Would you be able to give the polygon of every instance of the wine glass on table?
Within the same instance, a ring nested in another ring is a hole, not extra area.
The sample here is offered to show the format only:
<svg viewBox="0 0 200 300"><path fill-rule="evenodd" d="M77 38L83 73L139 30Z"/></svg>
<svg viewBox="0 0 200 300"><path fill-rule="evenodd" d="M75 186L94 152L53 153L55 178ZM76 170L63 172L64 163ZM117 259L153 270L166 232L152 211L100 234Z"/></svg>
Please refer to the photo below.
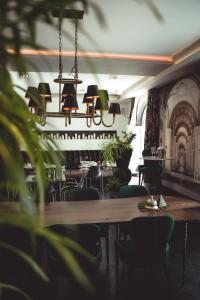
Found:
<svg viewBox="0 0 200 300"><path fill-rule="evenodd" d="M152 157L155 157L156 155L156 147L154 145L152 148L151 146L151 151Z"/></svg>

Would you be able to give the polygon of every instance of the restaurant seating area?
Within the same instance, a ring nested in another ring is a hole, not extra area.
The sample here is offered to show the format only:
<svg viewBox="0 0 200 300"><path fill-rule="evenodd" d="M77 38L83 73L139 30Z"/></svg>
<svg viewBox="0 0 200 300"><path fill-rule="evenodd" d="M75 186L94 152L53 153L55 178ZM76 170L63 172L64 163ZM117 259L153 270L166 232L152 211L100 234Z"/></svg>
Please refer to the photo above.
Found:
<svg viewBox="0 0 200 300"><path fill-rule="evenodd" d="M200 244L199 235L200 225L199 221L191 221L187 223L187 250L185 268L183 262L185 242L185 221L174 222L174 218L169 216L157 217L139 217L128 223L110 224L99 224L68 226L58 223L47 227L51 231L78 242L93 255L93 264L75 251L75 256L94 284L100 296L106 299L130 299L134 298L144 300L149 298L158 299L198 299L199 283L200 279L198 269L200 262ZM28 292L32 293L37 300L48 295L48 299L65 299L66 293L70 291L72 299L90 299L90 295L75 282L70 271L66 269L51 246L40 240L37 247L38 259L50 274L51 281L48 285L38 283L38 279L33 277L30 284L30 275L27 282L20 276L11 278L11 283L15 282ZM93 187L72 187L68 191L64 201L77 202L94 201L100 198L99 192ZM147 199L149 194L147 188L137 184L137 177L134 184L121 187L119 193L121 203L129 197L134 204L134 197L143 196ZM0 239L11 245L23 245L25 252L30 253L31 248L24 243L22 232L22 238L13 239L12 228L0 227ZM176 197L181 196L176 192L162 187L162 193ZM10 263L24 274L25 270L22 270L11 253ZM110 195L106 192L103 197L111 203L115 199L108 199ZM0 259L5 260L7 253L1 252ZM12 292L7 292L5 297L14 297ZM39 297L35 289L35 285L39 286ZM55 204L61 202L51 199L50 203ZM7 236L6 230L12 231ZM183 283L183 267L185 272ZM18 238L21 233L17 233ZM10 274L6 270L5 274Z"/></svg>
<svg viewBox="0 0 200 300"><path fill-rule="evenodd" d="M5 0L0 5L0 203L0 300L192 300L200 300L200 111L200 42L199 21L200 1L126 0L31 1Z"/></svg>

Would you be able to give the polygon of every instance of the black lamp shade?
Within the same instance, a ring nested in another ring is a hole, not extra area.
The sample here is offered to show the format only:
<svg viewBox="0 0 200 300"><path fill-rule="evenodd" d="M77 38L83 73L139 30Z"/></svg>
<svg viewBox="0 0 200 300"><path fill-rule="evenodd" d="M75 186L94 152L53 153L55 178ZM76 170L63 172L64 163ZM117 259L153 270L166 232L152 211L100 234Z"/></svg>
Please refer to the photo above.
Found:
<svg viewBox="0 0 200 300"><path fill-rule="evenodd" d="M99 92L99 97L103 100L109 101L109 97L108 92L107 90L100 89Z"/></svg>
<svg viewBox="0 0 200 300"><path fill-rule="evenodd" d="M63 106L62 109L62 110L66 111L73 110L77 110L79 108L78 105L76 97L73 95L68 95L65 97L65 101Z"/></svg>
<svg viewBox="0 0 200 300"><path fill-rule="evenodd" d="M94 99L99 97L98 86L96 85L89 85L87 88L87 96L85 97L89 98Z"/></svg>
<svg viewBox="0 0 200 300"><path fill-rule="evenodd" d="M87 98L87 93L85 93L83 99L83 103L90 105L94 105L93 104L94 99L92 98Z"/></svg>
<svg viewBox="0 0 200 300"><path fill-rule="evenodd" d="M29 99L34 97L38 97L39 93L38 95L38 91L36 87L29 86L27 89L25 96L25 98L28 98Z"/></svg>
<svg viewBox="0 0 200 300"><path fill-rule="evenodd" d="M117 103L111 103L110 106L109 110L109 114L121 114L121 112L120 105Z"/></svg>
<svg viewBox="0 0 200 300"><path fill-rule="evenodd" d="M41 107L42 109L43 105L42 99L36 87L28 87L27 92L26 90L25 98L28 98L29 100L28 107L32 107L36 108Z"/></svg>
<svg viewBox="0 0 200 300"><path fill-rule="evenodd" d="M105 111L108 110L108 103L105 99L104 97L104 99L100 98L97 98L95 108L95 110Z"/></svg>
<svg viewBox="0 0 200 300"><path fill-rule="evenodd" d="M76 91L74 85L71 83L65 83L63 88L62 95L63 96L72 95L76 95Z"/></svg>
<svg viewBox="0 0 200 300"><path fill-rule="evenodd" d="M46 97L52 96L51 95L50 87L48 83L39 83L38 88L38 92L41 96Z"/></svg>

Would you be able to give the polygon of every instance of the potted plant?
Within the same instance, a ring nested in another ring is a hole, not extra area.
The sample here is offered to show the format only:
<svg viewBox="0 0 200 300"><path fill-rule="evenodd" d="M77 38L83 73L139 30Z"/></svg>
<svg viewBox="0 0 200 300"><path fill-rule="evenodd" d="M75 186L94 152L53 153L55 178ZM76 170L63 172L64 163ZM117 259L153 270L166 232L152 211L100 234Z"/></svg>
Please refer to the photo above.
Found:
<svg viewBox="0 0 200 300"><path fill-rule="evenodd" d="M132 152L133 147L132 146L132 142L136 135L132 132L122 132L123 136L122 137L116 136L116 138L114 138L108 143L103 146L102 151L102 160L112 165L115 163L117 164L117 167L122 168L128 168L129 163Z"/></svg>
<svg viewBox="0 0 200 300"><path fill-rule="evenodd" d="M18 196L18 204L19 213L0 210L0 217L1 223L20 229L25 230L29 233L34 250L36 249L38 238L44 239L60 257L67 269L69 269L78 282L93 291L91 282L74 256L74 251L82 254L86 252L82 247L70 240L50 230L44 226L44 219L43 215L45 196L45 190L48 185L48 180L45 174L45 168L44 163L55 164L59 169L60 163L60 159L57 155L52 140L46 140L41 143L39 126L41 120L31 114L27 106L19 92L21 88L14 86L9 71L10 64L17 71L19 75L24 75L27 71L27 60L21 53L22 47L27 47L36 49L40 48L36 41L36 29L38 21L58 29L58 25L53 20L48 13L60 5L63 8L73 8L73 2L68 0L58 1L51 1L7 0L1 2L0 11L2 17L0 21L1 27L1 35L0 39L1 45L0 54L1 58L0 65L0 155L0 166L1 170L0 179L0 201L9 200L7 195L14 191ZM38 261L32 256L25 252L22 247L10 244L3 241L1 235L0 244L0 250L1 254L7 252L20 257L41 280L45 282L49 282L50 278ZM7 266L8 273L5 278L1 267L0 292L1 296L6 291L11 291L22 297L19 299L31 299L31 294L26 290L26 285L21 286L17 285L15 281L12 281L12 274L16 271L16 279L20 278L20 270L15 270L9 267L9 261L4 260L3 265ZM26 151L26 155L37 173L35 182L37 191L33 194L28 187L24 166L25 162L22 151ZM81 6L86 10L90 5L89 1L79 0ZM34 202L37 198L38 204L38 213L35 215ZM99 11L96 5L95 10Z"/></svg>
<svg viewBox="0 0 200 300"><path fill-rule="evenodd" d="M107 190L110 194L112 198L118 197L118 193L121 186L121 183L119 179L118 181L118 179L114 177L109 179L107 184L106 187Z"/></svg>

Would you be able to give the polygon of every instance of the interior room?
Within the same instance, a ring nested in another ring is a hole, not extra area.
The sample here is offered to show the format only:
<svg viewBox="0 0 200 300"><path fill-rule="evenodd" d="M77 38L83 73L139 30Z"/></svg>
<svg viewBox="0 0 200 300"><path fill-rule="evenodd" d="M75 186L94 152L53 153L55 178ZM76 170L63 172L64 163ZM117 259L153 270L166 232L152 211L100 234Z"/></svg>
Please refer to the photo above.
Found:
<svg viewBox="0 0 200 300"><path fill-rule="evenodd" d="M196 0L167 1L161 0L129 0L121 1L107 0L51 1L8 0L0 4L1 23L0 39L1 75L0 86L0 164L1 168L0 185L0 294L1 300L20 299L95 299L177 299L194 300L199 299L200 267L200 115L200 27L199 20L200 2Z"/></svg>

